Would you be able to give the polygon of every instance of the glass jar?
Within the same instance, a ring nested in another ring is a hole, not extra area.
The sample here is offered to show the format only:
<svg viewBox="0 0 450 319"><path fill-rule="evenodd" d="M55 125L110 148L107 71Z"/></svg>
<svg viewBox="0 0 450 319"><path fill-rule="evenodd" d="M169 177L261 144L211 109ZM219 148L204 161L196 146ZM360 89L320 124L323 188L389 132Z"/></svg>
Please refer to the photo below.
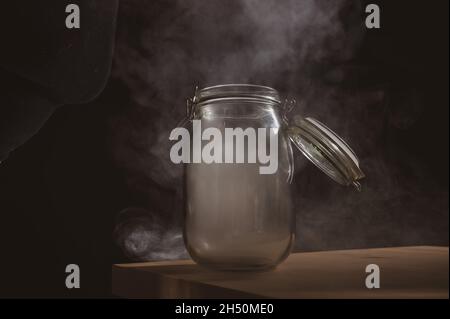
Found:
<svg viewBox="0 0 450 319"><path fill-rule="evenodd" d="M310 160L332 178L342 184L359 186L357 180L364 176L354 153L336 134L314 119L297 118L289 125L286 115L293 106L295 102L282 102L277 91L269 87L231 84L205 88L196 92L194 97L188 100L188 120L194 124L188 126L192 148L189 163L185 163L184 176L185 204L184 239L187 250L194 261L201 265L224 270L260 270L273 268L288 256L294 243L295 229L295 215L290 184L294 172L291 142ZM219 142L212 153L215 159L199 157L211 141ZM270 152L275 152L276 156L271 155L272 163L267 156Z"/></svg>

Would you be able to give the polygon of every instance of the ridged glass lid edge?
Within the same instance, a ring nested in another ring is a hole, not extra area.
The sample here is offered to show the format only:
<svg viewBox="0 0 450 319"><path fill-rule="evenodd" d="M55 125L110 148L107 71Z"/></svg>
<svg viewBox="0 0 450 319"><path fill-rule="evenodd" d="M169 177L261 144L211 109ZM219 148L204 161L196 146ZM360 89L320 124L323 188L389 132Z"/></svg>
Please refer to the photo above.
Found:
<svg viewBox="0 0 450 319"><path fill-rule="evenodd" d="M288 134L291 141L302 153L306 158L331 178L340 184L347 186L352 185L359 191L362 187L358 181L366 176L359 166L359 160L354 152L342 138L326 126L317 120L309 117L305 118L295 117L288 129Z"/></svg>

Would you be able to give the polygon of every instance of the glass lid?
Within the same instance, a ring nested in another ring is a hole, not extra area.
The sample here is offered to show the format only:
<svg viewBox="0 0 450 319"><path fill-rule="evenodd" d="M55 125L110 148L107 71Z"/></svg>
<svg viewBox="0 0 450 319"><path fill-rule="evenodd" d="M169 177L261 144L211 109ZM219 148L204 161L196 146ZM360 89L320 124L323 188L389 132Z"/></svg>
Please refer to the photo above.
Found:
<svg viewBox="0 0 450 319"><path fill-rule="evenodd" d="M360 192L361 186L358 180L366 177L359 166L359 161L356 155L346 142L330 129L317 120L309 117L305 118L295 117L288 128L288 134L290 139L297 148L315 165L334 180L340 184L347 186L352 185Z"/></svg>

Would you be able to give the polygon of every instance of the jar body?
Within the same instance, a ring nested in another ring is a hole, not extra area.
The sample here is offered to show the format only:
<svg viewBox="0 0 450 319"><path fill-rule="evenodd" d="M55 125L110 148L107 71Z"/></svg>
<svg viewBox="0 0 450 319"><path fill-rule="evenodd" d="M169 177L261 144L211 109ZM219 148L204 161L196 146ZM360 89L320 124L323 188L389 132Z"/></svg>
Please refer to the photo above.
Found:
<svg viewBox="0 0 450 319"><path fill-rule="evenodd" d="M252 128L256 132L262 128L272 131L277 140L277 170L272 174L261 174L260 169L263 164L258 161L250 164L247 160L243 163L185 163L184 182L185 202L184 240L188 251L194 261L201 265L224 270L252 270L273 268L289 255L294 240L295 228L295 216L293 209L289 179L292 169L292 148L283 127L278 108L272 105L253 101L232 99L231 101L214 101L201 107L198 111L197 117L201 124L202 131L208 128L216 128L222 133L223 141L227 133L225 129ZM245 154L258 153L257 145L248 142L241 146ZM224 141L221 152L225 156L228 145ZM236 157L239 150L234 148Z"/></svg>

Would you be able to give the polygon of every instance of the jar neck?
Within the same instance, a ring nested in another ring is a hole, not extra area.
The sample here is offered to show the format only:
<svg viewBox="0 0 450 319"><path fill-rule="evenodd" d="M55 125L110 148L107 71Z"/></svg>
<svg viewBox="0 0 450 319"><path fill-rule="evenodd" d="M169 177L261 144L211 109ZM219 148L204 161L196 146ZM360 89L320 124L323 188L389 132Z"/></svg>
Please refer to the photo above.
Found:
<svg viewBox="0 0 450 319"><path fill-rule="evenodd" d="M249 84L228 84L224 85L220 85L204 88L196 92L194 99L194 103L202 104L211 102L212 101L216 102L221 101L228 101L233 99L246 102L256 102L276 104L280 104L280 97L278 92L274 89L269 87Z"/></svg>
<svg viewBox="0 0 450 319"><path fill-rule="evenodd" d="M187 113L188 115L187 120L203 118L205 115L211 117L228 117L251 118L255 118L267 115L277 116L278 110L281 106L279 92L272 88L264 86L245 84L227 84L204 88L200 90L196 89L194 97L187 100L188 105Z"/></svg>

